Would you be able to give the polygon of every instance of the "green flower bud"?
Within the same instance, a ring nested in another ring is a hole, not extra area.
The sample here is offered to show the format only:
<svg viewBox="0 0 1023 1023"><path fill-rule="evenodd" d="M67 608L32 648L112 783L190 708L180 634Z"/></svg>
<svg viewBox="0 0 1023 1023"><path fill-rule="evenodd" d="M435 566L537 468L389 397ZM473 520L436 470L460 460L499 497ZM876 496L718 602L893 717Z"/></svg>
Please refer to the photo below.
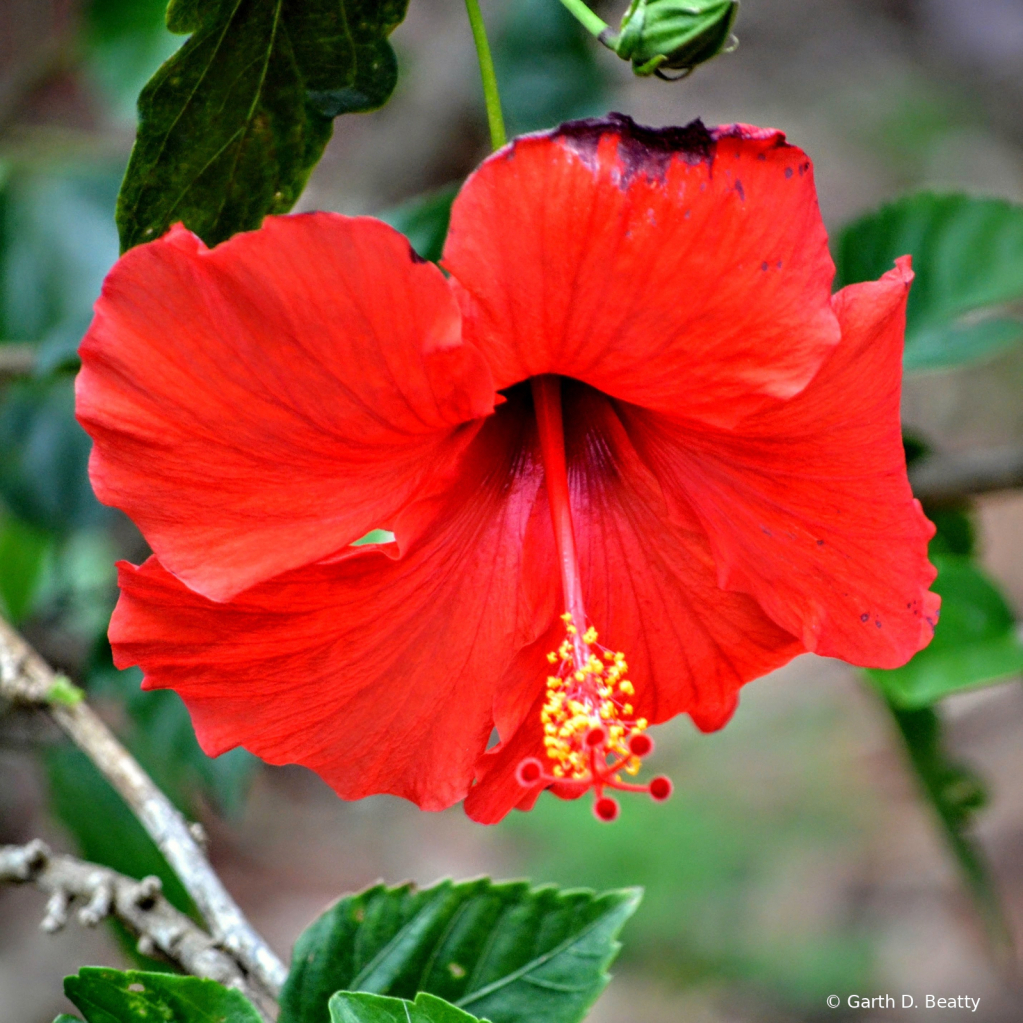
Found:
<svg viewBox="0 0 1023 1023"><path fill-rule="evenodd" d="M739 7L738 0L633 0L623 18L618 36L604 40L624 59L632 60L634 73L643 76L655 74L662 78L684 77L696 67L722 52L730 52L737 44L731 32ZM665 75L666 70L680 71L678 76Z"/></svg>

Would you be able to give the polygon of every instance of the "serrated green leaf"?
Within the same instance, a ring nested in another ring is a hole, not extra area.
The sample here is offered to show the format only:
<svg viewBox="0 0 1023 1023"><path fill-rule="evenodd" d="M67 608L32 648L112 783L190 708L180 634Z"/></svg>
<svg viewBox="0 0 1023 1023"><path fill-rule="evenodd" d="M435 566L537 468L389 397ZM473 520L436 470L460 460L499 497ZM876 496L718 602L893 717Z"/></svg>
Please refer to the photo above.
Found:
<svg viewBox="0 0 1023 1023"><path fill-rule="evenodd" d="M1000 200L975 198L961 194L917 193L890 204L846 227L839 236L836 255L837 273L836 286L875 279L891 268L896 257L911 253L916 277L909 295L904 364L908 371L964 364L994 354L1023 339L1023 323L1005 307L1023 300L1023 206Z"/></svg>
<svg viewBox="0 0 1023 1023"><path fill-rule="evenodd" d="M228 989L213 980L138 971L120 971L104 968L86 967L64 980L65 995L84 1014L86 1023L211 1023L262 1023L260 1016L252 1005L240 992Z"/></svg>
<svg viewBox="0 0 1023 1023"><path fill-rule="evenodd" d="M983 923L994 954L1003 964L1013 960L1011 931L985 855L971 834L972 815L986 803L986 793L980 779L968 769L950 760L944 748L941 720L932 708L905 710L889 702L888 706L908 754L909 760L922 791L937 817L964 882L973 899Z"/></svg>
<svg viewBox="0 0 1023 1023"><path fill-rule="evenodd" d="M478 1019L443 1000L426 993L421 993L412 1001L371 994L341 991L333 995L329 1001L330 1023L481 1023Z"/></svg>
<svg viewBox="0 0 1023 1023"><path fill-rule="evenodd" d="M379 218L406 235L415 251L424 259L435 262L440 260L449 225L451 207L460 186L455 184L414 198L398 206L378 214Z"/></svg>
<svg viewBox="0 0 1023 1023"><path fill-rule="evenodd" d="M212 246L239 231L257 228L266 214L286 212L293 205L332 133L332 119L339 114L376 109L391 95L397 78L396 58L386 38L404 17L408 0L309 0L291 5L282 0L172 0L167 13L168 28L191 37L156 73L139 96L139 132L118 201L117 221L123 250L159 236L179 220Z"/></svg>
<svg viewBox="0 0 1023 1023"><path fill-rule="evenodd" d="M302 933L294 949L292 967L281 998L281 1023L313 1023L322 1019L331 994L339 990L366 991L408 999L425 990L477 1016L498 1023L577 1023L609 981L606 970L620 947L616 937L639 903L640 892L634 889L597 894L588 890L560 890L552 886L531 888L527 882L496 883L484 878L457 884L449 881L421 890L410 884L390 889L381 885L342 899Z"/></svg>
<svg viewBox="0 0 1023 1023"><path fill-rule="evenodd" d="M905 709L923 708L952 693L998 681L1023 672L1023 644L1016 635L1014 617L1007 602L996 586L967 555L931 555L939 573L932 588L942 596L941 612L932 642L900 669L868 671L893 703Z"/></svg>

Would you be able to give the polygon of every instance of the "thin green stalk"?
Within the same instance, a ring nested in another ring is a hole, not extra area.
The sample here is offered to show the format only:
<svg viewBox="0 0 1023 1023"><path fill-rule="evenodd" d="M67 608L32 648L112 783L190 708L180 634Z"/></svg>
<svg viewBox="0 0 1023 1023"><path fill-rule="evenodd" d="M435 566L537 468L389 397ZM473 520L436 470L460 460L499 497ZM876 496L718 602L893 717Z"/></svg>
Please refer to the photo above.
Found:
<svg viewBox="0 0 1023 1023"><path fill-rule="evenodd" d="M602 41L601 37L609 28L608 24L600 18L581 0L560 0L565 8L593 35Z"/></svg>
<svg viewBox="0 0 1023 1023"><path fill-rule="evenodd" d="M465 0L467 12L477 53L486 107L492 147L495 151L505 145L507 138L495 70L483 20L477 0Z"/></svg>

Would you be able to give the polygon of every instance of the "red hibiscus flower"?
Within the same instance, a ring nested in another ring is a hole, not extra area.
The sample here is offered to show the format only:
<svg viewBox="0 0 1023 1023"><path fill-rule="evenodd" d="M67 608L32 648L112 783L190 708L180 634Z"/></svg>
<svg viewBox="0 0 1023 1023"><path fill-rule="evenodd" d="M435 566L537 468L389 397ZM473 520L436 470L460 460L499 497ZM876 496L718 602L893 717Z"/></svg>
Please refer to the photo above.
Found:
<svg viewBox="0 0 1023 1023"><path fill-rule="evenodd" d="M519 139L484 162L456 198L441 273L382 222L322 213L275 218L210 250L182 227L125 255L109 275L82 349L78 417L95 441L90 471L98 497L132 516L156 553L142 567L120 566L121 596L109 629L117 665L141 664L147 688L175 688L189 707L201 745L211 756L241 744L272 763L305 763L348 799L388 791L437 810L464 798L470 816L491 823L548 787L564 797L595 789L598 817L618 812L608 790L636 787L665 798L666 778L643 786L625 780L652 746L644 728L685 712L704 730L720 728L735 710L739 687L808 650L873 667L897 667L929 641L938 607L925 547L932 530L907 486L898 415L908 260L877 281L830 293L833 270L807 158L778 132L743 126L649 130L617 115ZM394 542L352 545L374 528L393 531Z"/></svg>

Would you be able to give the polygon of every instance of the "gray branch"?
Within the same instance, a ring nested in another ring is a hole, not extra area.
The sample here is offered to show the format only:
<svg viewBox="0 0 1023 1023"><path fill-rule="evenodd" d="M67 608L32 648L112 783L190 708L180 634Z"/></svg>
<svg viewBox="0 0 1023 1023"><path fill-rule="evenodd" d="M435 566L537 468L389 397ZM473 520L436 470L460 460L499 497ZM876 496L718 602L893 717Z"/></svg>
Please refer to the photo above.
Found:
<svg viewBox="0 0 1023 1023"><path fill-rule="evenodd" d="M270 1017L266 1000L251 990L242 971L232 957L217 947L213 938L168 902L162 894L159 879L151 876L138 881L107 868L65 855L53 854L43 842L36 840L24 846L0 846L0 883L30 884L49 896L41 928L48 933L59 931L66 925L73 910L77 908L77 920L84 926L94 927L108 917L118 919L137 937L139 953L150 956L161 954L193 976L212 979L224 985L241 991Z"/></svg>
<svg viewBox="0 0 1023 1023"><path fill-rule="evenodd" d="M262 937L253 928L213 870L188 823L82 698L82 693L65 678L55 673L9 624L0 617L0 696L13 702L45 708L79 748L86 753L131 808L180 880L212 932L216 944L231 954L244 970L274 998L278 998L287 970Z"/></svg>
<svg viewBox="0 0 1023 1023"><path fill-rule="evenodd" d="M924 502L947 503L963 500L973 495L1023 487L1023 446L1007 446L995 448L974 450L954 455L935 454L927 457L911 468L910 478L915 496Z"/></svg>

